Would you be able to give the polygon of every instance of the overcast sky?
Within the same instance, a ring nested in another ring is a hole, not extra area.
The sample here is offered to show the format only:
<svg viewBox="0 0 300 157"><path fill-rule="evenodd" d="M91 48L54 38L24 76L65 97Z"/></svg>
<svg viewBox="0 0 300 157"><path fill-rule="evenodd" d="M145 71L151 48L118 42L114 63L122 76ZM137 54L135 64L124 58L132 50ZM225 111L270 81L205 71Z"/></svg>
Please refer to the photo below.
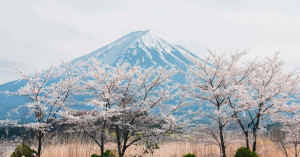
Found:
<svg viewBox="0 0 300 157"><path fill-rule="evenodd" d="M160 33L171 40L181 44L198 56L207 56L207 49L215 50L218 54L227 51L250 49L248 54L249 58L271 56L276 52L280 50L280 56L286 63L285 70L293 69L300 66L300 0L294 0L147 0L40 0L36 1L30 0L0 0L0 84L19 78L13 67L17 65L27 73L46 68L53 63L58 64L60 59L67 61L79 57L114 41L122 36L134 31L149 29Z"/></svg>

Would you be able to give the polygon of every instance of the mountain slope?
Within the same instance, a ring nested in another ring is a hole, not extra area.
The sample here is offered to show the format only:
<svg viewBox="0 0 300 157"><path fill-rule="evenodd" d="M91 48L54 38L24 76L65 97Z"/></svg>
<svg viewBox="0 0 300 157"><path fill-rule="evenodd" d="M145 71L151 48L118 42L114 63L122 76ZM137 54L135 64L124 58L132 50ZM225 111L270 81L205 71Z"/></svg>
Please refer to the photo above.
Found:
<svg viewBox="0 0 300 157"><path fill-rule="evenodd" d="M158 33L151 31L147 30L145 31L141 31L133 32L127 35L126 35L112 43L94 51L86 55L70 61L72 65L78 62L82 62L84 67L85 66L92 63L92 59L95 58L103 64L107 64L113 66L127 62L128 62L132 65L139 65L143 67L158 66L166 67L164 66L173 67L182 70L186 70L188 65L194 64L188 59L191 57L197 57L183 47L175 43L169 41L162 36ZM28 101L26 98L18 96L8 96L3 93L0 93L0 119L5 119L8 111L9 112ZM14 81L1 85L0 86L0 91L15 91L21 87L26 82L22 81ZM181 74L177 74L172 78L176 81L182 83L184 82L184 76ZM18 116L22 117L25 115L20 115Z"/></svg>
<svg viewBox="0 0 300 157"><path fill-rule="evenodd" d="M175 43L168 41L162 36L159 34L149 30L145 31L141 31L133 32L125 36L110 44L92 52L86 55L71 61L73 63L80 61L86 62L90 61L93 57L96 58L104 64L107 64L113 66L117 64L121 64L127 62L131 63L132 65L137 64L143 67L148 67L154 65L176 67L186 68L186 65L192 64L188 57L197 57L191 53L183 47Z"/></svg>

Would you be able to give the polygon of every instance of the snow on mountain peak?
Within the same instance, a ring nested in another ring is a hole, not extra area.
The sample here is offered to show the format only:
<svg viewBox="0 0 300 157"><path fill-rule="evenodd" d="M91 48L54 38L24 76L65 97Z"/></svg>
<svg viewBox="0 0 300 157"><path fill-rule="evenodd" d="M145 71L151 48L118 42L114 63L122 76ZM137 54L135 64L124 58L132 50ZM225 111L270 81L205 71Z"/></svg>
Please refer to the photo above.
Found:
<svg viewBox="0 0 300 157"><path fill-rule="evenodd" d="M185 66L191 63L188 58L194 55L188 51L183 47L179 45L169 41L159 33L149 30L144 31L138 31L130 33L122 37L114 42L86 55L76 59L71 62L82 61L88 63L93 58L97 59L104 64L114 65L123 63L128 62L133 65L137 64L148 67L153 65L168 66L172 67L177 66Z"/></svg>
<svg viewBox="0 0 300 157"><path fill-rule="evenodd" d="M147 30L143 35L139 37L137 41L141 43L144 47L151 48L155 48L161 51L165 51L166 52L171 53L171 51L170 47L174 46L174 44L169 41L166 40L162 35L158 33L153 31Z"/></svg>
<svg viewBox="0 0 300 157"><path fill-rule="evenodd" d="M170 47L172 42L166 40L162 35L157 32L151 31L152 30L147 30L145 31L139 31L133 32L128 34L116 41L111 44L108 45L108 48L110 48L114 46L117 46L121 48L121 49L132 48L136 47L137 45L141 48L155 48L159 50L164 51L163 47L164 49L165 47L167 51L169 46Z"/></svg>

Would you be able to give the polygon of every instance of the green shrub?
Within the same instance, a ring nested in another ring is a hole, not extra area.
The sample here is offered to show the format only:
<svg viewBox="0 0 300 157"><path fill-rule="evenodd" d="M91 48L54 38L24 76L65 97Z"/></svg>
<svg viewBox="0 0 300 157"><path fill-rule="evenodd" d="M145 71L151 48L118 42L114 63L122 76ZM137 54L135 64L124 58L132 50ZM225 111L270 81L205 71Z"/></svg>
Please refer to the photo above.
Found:
<svg viewBox="0 0 300 157"><path fill-rule="evenodd" d="M254 152L253 152L249 149L245 147L240 147L237 151L234 157L258 157L258 155Z"/></svg>
<svg viewBox="0 0 300 157"><path fill-rule="evenodd" d="M19 157L23 155L26 157L31 157L32 152L33 153L36 153L36 151L31 149L30 148L28 145L24 144L25 145L18 145L17 147L10 157Z"/></svg>
<svg viewBox="0 0 300 157"><path fill-rule="evenodd" d="M111 152L113 151L107 150L102 154L104 155L100 155L94 154L90 157L117 157Z"/></svg>
<svg viewBox="0 0 300 157"><path fill-rule="evenodd" d="M188 153L190 154L183 155L183 157L196 157L195 154L194 154Z"/></svg>

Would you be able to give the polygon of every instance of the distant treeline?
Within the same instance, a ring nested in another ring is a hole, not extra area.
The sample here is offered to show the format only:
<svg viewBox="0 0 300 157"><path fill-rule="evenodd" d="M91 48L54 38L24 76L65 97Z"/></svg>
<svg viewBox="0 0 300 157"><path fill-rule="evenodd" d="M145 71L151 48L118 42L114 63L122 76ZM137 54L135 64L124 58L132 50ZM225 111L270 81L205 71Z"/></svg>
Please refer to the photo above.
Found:
<svg viewBox="0 0 300 157"><path fill-rule="evenodd" d="M23 127L0 127L0 135L1 139L4 138L10 138L14 136L22 136L27 133L29 132Z"/></svg>

